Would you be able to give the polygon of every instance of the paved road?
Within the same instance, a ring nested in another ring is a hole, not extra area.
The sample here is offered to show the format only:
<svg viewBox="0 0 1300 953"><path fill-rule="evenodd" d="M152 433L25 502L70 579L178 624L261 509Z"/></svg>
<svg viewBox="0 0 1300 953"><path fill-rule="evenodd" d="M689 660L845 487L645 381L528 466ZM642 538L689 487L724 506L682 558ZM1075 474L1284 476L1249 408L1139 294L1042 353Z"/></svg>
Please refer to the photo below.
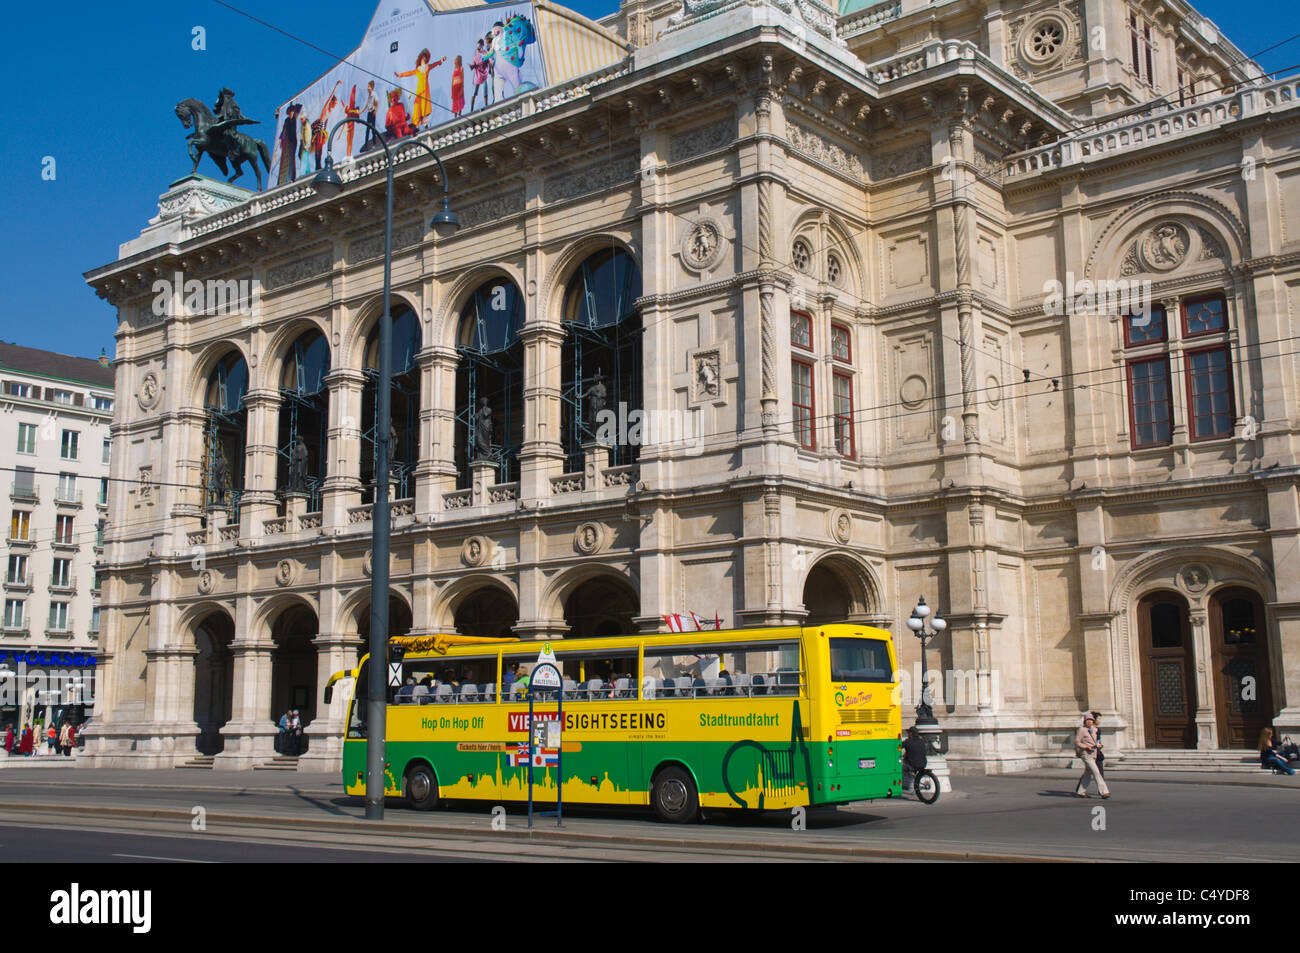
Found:
<svg viewBox="0 0 1300 953"><path fill-rule="evenodd" d="M247 840L195 834L184 836L141 833L137 830L122 832L6 824L0 823L0 862L49 863L217 863L240 862L266 863L399 862L464 862L475 858L451 853L328 848L306 844L251 842Z"/></svg>
<svg viewBox="0 0 1300 953"><path fill-rule="evenodd" d="M531 837L520 809L509 807L502 830L494 830L489 805L458 805L427 815L392 803L381 833L362 821L362 803L342 795L336 776L221 772L56 770L0 771L0 824L49 824L119 835L137 832L142 838L223 839L246 844L274 844L297 851L362 849L412 855L420 859L613 860L963 859L1047 857L1078 860L1171 861L1294 860L1294 848L1275 832L1300 829L1300 802L1292 779L1211 777L1113 778L1114 797L1106 802L1069 797L1073 776L1067 772L956 779L957 790L929 807L910 800L880 802L808 813L805 830L794 830L789 814L742 815L715 811L701 824L682 827L661 824L638 811L569 809L563 832L556 832L553 819L541 819ZM33 841L0 836L5 859L21 860ZM204 809L207 830L201 834L190 831L195 807ZM174 855L153 847L106 853ZM242 851L239 859L286 859ZM100 860L105 853L97 839L86 842ZM375 859L350 852L347 859Z"/></svg>

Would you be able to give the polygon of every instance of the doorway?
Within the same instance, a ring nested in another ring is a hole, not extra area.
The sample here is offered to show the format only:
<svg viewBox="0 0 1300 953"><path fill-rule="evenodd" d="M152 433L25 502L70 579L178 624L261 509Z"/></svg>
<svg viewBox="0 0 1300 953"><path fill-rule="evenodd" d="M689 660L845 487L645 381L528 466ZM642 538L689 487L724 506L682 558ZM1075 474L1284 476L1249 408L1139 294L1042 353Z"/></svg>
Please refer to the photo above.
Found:
<svg viewBox="0 0 1300 953"><path fill-rule="evenodd" d="M1211 629L1216 714L1220 748L1253 749L1263 728L1271 724L1274 713L1271 696L1264 606L1258 594L1249 589L1236 587L1220 590L1211 598L1209 618Z"/></svg>
<svg viewBox="0 0 1300 953"><path fill-rule="evenodd" d="M1152 748L1196 748L1195 711L1194 658L1187 603L1181 596L1170 592L1157 592L1145 596L1139 603L1138 616L1146 745Z"/></svg>

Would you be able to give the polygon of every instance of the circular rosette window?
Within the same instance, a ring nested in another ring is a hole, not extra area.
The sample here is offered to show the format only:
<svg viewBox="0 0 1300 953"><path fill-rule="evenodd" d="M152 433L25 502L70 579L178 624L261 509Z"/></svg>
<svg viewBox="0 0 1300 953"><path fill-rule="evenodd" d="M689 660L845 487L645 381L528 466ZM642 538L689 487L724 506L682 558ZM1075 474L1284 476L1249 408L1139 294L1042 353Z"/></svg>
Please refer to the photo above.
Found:
<svg viewBox="0 0 1300 953"><path fill-rule="evenodd" d="M1032 20L1025 28L1020 41L1020 56L1029 67L1038 68L1054 65L1063 58L1071 37L1071 28L1066 20L1056 14L1046 14Z"/></svg>

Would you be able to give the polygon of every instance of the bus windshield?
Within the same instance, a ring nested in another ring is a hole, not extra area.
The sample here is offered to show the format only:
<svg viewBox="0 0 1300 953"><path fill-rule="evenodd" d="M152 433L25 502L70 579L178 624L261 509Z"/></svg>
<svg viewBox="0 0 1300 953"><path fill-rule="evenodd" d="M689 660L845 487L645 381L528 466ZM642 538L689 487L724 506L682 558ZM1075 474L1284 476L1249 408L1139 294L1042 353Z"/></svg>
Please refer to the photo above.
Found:
<svg viewBox="0 0 1300 953"><path fill-rule="evenodd" d="M830 648L831 680L837 682L889 682L893 680L887 644L884 640L857 638L830 638Z"/></svg>

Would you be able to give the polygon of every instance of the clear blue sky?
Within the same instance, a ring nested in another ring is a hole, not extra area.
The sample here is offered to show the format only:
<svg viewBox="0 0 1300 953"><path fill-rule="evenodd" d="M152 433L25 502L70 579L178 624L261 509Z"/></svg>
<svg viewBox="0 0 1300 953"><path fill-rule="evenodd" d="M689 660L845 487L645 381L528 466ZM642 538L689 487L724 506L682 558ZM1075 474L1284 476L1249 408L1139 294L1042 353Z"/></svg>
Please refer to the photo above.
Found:
<svg viewBox="0 0 1300 953"><path fill-rule="evenodd" d="M26 2L5 3L6 46L1 114L8 143L0 163L6 188L0 290L0 339L86 357L114 351L115 311L83 282L82 272L115 260L119 242L134 238L157 210L157 195L190 170L184 131L172 110L177 101L194 95L211 104L222 86L232 87L245 114L264 123L248 130L271 143L274 108L318 77L332 62L320 53L209 0L97 2L70 1L55 5ZM342 56L356 46L376 6L372 0L229 0L235 6ZM1300 31L1294 0L1204 0L1195 5L1249 55ZM1260 57L1266 71L1300 64L1299 39ZM593 18L612 12L618 0L575 0L567 5ZM192 50L193 27L206 30L206 51ZM55 158L55 180L42 180L43 159ZM198 171L216 176L215 166L205 157Z"/></svg>

